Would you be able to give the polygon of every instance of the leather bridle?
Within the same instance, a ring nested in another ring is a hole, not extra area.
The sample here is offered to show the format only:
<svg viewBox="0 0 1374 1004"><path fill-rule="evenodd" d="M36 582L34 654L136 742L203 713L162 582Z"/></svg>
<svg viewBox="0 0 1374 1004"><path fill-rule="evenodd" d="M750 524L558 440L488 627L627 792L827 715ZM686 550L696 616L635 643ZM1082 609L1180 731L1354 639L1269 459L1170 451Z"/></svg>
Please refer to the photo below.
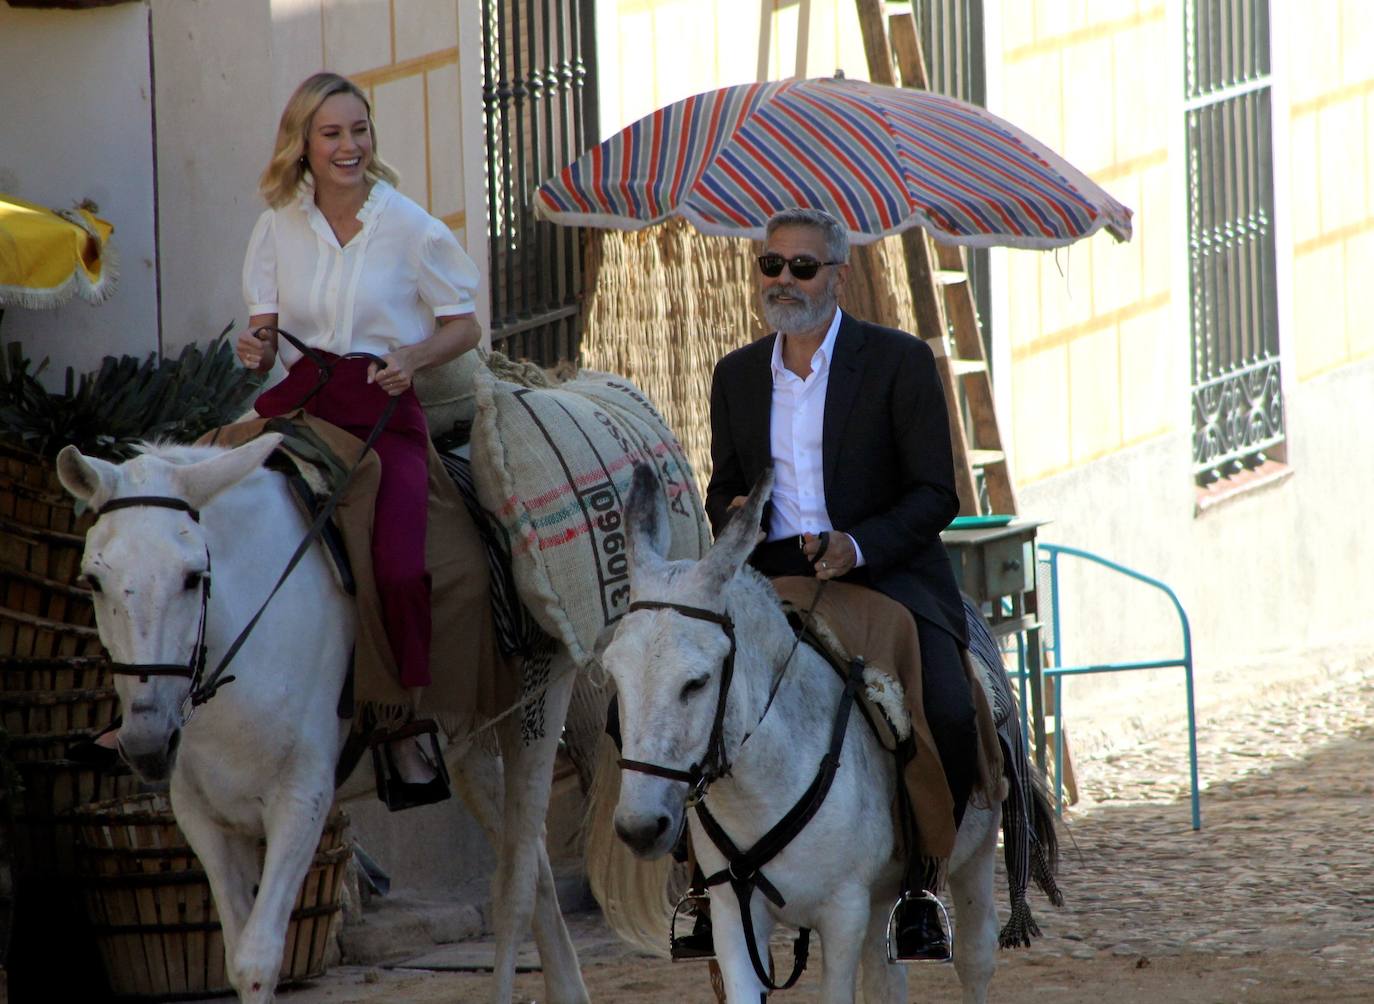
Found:
<svg viewBox="0 0 1374 1004"><path fill-rule="evenodd" d="M643 610L668 610L690 618L718 624L726 634L730 647L723 663L716 707L705 756L685 770L624 758L617 761L620 768L689 784L690 788L686 803L688 807L695 805L703 798L710 784L729 773L730 766L724 750L723 725L729 689L733 678L736 641L733 620L726 614L676 603L653 601L636 601L630 604L627 613Z"/></svg>
<svg viewBox="0 0 1374 1004"><path fill-rule="evenodd" d="M864 686L864 660L856 657L842 674L843 688L832 723L830 741L809 787L777 823L747 850L739 847L710 812L704 801L709 784L730 773L723 742L723 721L737 646L733 620L726 614L670 602L636 601L627 610L661 609L721 625L731 645L724 662L712 730L703 761L684 770L623 758L618 761L620 768L691 784L685 807L696 811L704 832L726 860L726 867L705 878L707 888L728 884L737 897L747 951L757 979L770 990L785 990L794 986L807 965L810 929L801 927L795 944L792 973L779 983L774 980L771 964L766 965L755 935L750 904L755 888L781 909L786 899L761 870L800 834L824 802L838 770L851 710ZM802 633L799 629L794 645L773 687L764 710L766 716ZM825 583L822 579L810 610L814 609Z"/></svg>
<svg viewBox="0 0 1374 1004"><path fill-rule="evenodd" d="M201 577L201 596L196 641L187 663L110 663L113 675L139 676L141 682L147 682L150 676L174 676L185 677L191 681L191 706L204 702L196 700L197 692L201 690L206 660L205 632L211 587L210 556L207 548L206 555L206 571ZM96 520L114 511L131 508L163 508L186 513L195 523L200 521L200 512L183 499L164 496L130 496L108 501L95 514Z"/></svg>

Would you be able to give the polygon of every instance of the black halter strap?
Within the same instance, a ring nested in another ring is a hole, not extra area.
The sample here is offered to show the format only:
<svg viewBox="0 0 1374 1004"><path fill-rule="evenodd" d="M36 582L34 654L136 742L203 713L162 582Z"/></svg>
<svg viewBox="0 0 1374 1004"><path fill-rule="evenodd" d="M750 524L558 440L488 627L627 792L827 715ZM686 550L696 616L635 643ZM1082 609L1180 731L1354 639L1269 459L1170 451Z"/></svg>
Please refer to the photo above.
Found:
<svg viewBox="0 0 1374 1004"><path fill-rule="evenodd" d="M791 989L807 966L810 930L802 927L794 944L794 965L790 976L781 984L773 982L769 965L765 967L754 930L750 904L755 887L779 908L786 902L774 884L760 870L798 836L821 807L834 781L856 695L863 685L864 661L852 660L832 723L830 743L811 784L787 813L748 850L741 850L709 811L704 800L707 786L728 772L723 743L723 720L737 646L733 622L726 614L670 602L636 601L627 610L660 609L719 624L729 637L730 649L725 659L713 725L704 762L684 770L622 758L618 762L621 768L694 785L686 806L695 809L705 833L727 861L727 867L706 878L707 887L728 883L738 898L747 949L757 978L772 991ZM802 634L799 630L781 673L770 690L765 716ZM820 593L819 586L810 609L814 609Z"/></svg>
<svg viewBox="0 0 1374 1004"><path fill-rule="evenodd" d="M701 608L667 602L651 601L637 601L630 604L627 613L643 610L668 610L690 618L707 621L719 625L728 637L730 647L723 664L714 718L705 756L700 763L694 763L686 770L667 767L646 762L620 758L617 763L621 768L686 783L693 787L687 804L694 804L702 797L710 784L730 771L724 748L723 725L729 688L733 677L736 641L733 621L728 615Z"/></svg>
<svg viewBox="0 0 1374 1004"><path fill-rule="evenodd" d="M782 984L774 983L768 967L764 965L753 927L750 903L754 889L758 889L780 909L786 902L775 886L760 871L798 836L822 805L831 787L840 763L840 758L855 697L863 684L864 661L855 658L850 664L832 724L829 748L821 760L812 783L782 818L746 851L739 849L702 801L694 806L705 833L727 861L727 867L704 879L708 887L728 883L738 899L747 949L757 977L769 990L787 990L794 985L806 967L810 930L802 927L794 946L794 964L792 973Z"/></svg>
<svg viewBox="0 0 1374 1004"><path fill-rule="evenodd" d="M95 515L96 519L110 512L128 508L145 507L165 508L187 513L197 524L200 520L200 512L184 499L166 496L131 496L111 500L105 503Z"/></svg>
<svg viewBox="0 0 1374 1004"><path fill-rule="evenodd" d="M204 641L211 582L209 571L209 554L207 550L207 572L201 579L201 600L196 643L186 664L151 663L110 663L113 675L136 675L145 683L150 676L173 676L186 677L195 683L204 671L206 648ZM200 512L184 499L166 496L129 496L108 501L94 514L97 520L110 512L132 508L163 508L186 513L193 521L200 522Z"/></svg>

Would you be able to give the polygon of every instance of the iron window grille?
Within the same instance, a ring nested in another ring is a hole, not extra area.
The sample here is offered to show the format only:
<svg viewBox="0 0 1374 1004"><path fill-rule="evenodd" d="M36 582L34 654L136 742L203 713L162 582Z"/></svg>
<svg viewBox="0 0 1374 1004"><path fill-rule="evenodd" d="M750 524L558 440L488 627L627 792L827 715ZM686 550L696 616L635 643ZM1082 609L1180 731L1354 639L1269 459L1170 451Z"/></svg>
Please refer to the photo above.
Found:
<svg viewBox="0 0 1374 1004"><path fill-rule="evenodd" d="M577 359L582 327L583 243L581 230L534 219L533 198L538 185L598 140L593 0L483 0L484 86L487 164L486 188L489 231L492 347L514 358L527 358L545 367Z"/></svg>
<svg viewBox="0 0 1374 1004"><path fill-rule="evenodd" d="M1282 459L1285 440L1276 297L1270 65L1269 0L1185 0L1184 6L1193 450L1193 471L1196 484L1202 488L1273 459Z"/></svg>

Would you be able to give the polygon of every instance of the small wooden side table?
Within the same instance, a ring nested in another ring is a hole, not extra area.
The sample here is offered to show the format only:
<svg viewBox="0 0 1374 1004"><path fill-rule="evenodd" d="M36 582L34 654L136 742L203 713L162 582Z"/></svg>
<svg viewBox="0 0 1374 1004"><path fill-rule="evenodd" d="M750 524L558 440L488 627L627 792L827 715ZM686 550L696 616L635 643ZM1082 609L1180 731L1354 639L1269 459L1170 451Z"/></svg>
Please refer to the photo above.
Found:
<svg viewBox="0 0 1374 1004"><path fill-rule="evenodd" d="M1050 521L1016 517L1003 526L945 530L942 534L960 589L987 611L992 632L998 638L1013 634L1024 635L1034 755L1036 763L1042 770L1046 767L1046 735L1044 709L1042 624L1039 618L1037 590L1035 540L1038 527Z"/></svg>

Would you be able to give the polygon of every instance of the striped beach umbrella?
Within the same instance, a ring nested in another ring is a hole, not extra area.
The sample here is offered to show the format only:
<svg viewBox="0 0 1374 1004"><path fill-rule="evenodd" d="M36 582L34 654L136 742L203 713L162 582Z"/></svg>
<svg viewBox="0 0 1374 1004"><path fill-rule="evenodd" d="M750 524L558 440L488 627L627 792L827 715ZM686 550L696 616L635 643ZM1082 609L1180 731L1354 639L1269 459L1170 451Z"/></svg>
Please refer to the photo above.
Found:
<svg viewBox="0 0 1374 1004"><path fill-rule="evenodd" d="M846 224L852 241L863 244L918 224L940 240L974 247L1003 246L1044 249L1071 244L1104 227L1120 241L1131 236L1131 211L1027 133L978 106L927 91L830 78L737 85L698 95L657 110L595 147L540 186L534 203L537 216L559 223L634 230L678 214L707 234L762 238L764 223L776 211L797 207L826 209Z"/></svg>

